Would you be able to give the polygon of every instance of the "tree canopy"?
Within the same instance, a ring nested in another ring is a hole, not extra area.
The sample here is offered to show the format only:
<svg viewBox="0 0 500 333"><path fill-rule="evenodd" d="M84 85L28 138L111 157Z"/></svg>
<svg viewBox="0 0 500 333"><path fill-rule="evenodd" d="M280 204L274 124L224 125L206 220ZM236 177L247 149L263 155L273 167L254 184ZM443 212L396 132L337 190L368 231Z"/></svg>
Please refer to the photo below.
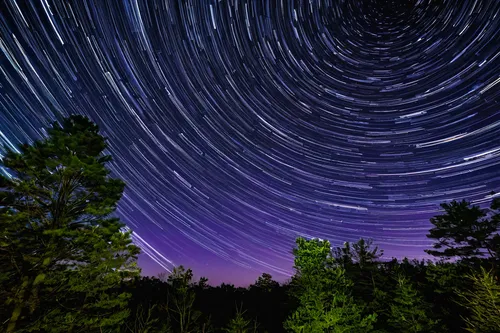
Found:
<svg viewBox="0 0 500 333"><path fill-rule="evenodd" d="M425 251L434 256L446 258L454 257L465 258L475 258L486 256L496 260L499 247L500 239L498 235L498 229L500 225L500 198L493 199L489 210L483 209L464 200L441 204L445 214L435 216L430 220L434 227L430 229L428 237L436 241L431 249Z"/></svg>
<svg viewBox="0 0 500 333"><path fill-rule="evenodd" d="M140 250L131 243L130 232L120 232L123 225L118 218L112 216L124 189L123 181L111 177L106 165L112 157L105 154L106 139L100 135L98 127L84 116L72 116L63 120L61 124L55 122L48 131L48 136L29 145L25 144L19 147L19 151L8 150L0 162L8 171L8 176L0 175L0 251L2 295L7 301L2 313L9 313L7 332L25 330L41 330L57 332L99 329L116 326L129 315L126 306L129 295L125 293L111 293L112 288L118 287L123 279L139 275L135 260Z"/></svg>

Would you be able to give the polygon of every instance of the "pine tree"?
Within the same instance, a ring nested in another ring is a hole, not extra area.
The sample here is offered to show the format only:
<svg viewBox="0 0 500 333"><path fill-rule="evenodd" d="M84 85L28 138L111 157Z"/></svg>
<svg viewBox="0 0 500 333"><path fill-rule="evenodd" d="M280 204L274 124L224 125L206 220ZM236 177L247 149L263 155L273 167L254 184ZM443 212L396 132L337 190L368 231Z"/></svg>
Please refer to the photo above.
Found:
<svg viewBox="0 0 500 333"><path fill-rule="evenodd" d="M413 333L422 332L433 332L433 330L436 326L437 322L429 318L428 313L431 307L426 303L408 278L400 274L397 278L397 285L390 309L390 313L388 323L392 329L392 331Z"/></svg>
<svg viewBox="0 0 500 333"><path fill-rule="evenodd" d="M259 276L255 283L249 287L252 289L260 291L264 293L270 293L274 290L278 288L279 288L279 284L277 281L273 280L272 275L271 275L267 273L264 273L260 276Z"/></svg>
<svg viewBox="0 0 500 333"><path fill-rule="evenodd" d="M366 314L372 313L376 309L380 311L377 307L378 303L383 292L385 285L382 281L386 278L379 275L379 260L383 253L378 247L374 246L372 240L365 240L362 238L354 243L345 242L343 247L338 247L333 250L334 263L344 269L347 280L356 281L352 288L352 296L367 305L365 309Z"/></svg>
<svg viewBox="0 0 500 333"><path fill-rule="evenodd" d="M258 325L256 321L253 322L249 319L245 318L245 311L242 310L242 304L239 309L237 307L235 317L230 320L227 326L223 331L230 333L256 333Z"/></svg>
<svg viewBox="0 0 500 333"><path fill-rule="evenodd" d="M498 230L500 226L500 198L495 198L492 202L489 212L475 205L471 206L469 202L465 201L446 203L440 204L446 213L433 217L430 221L434 226L426 237L436 240L433 246L433 250L425 250L431 255L443 258L459 257L462 259L479 258L484 256L488 256L495 261L498 256L500 241Z"/></svg>
<svg viewBox="0 0 500 333"><path fill-rule="evenodd" d="M491 333L500 331L500 284L493 274L482 267L480 274L470 274L468 278L473 288L464 292L458 292L464 306L469 309L471 313L469 317L465 319L468 327L468 331L476 333Z"/></svg>
<svg viewBox="0 0 500 333"><path fill-rule="evenodd" d="M83 116L71 116L63 121L61 126L56 122L48 131L48 137L20 147L19 152L8 150L1 162L7 171L5 176L0 176L0 269L1 296L7 300L3 313L10 313L9 318L2 318L7 324L6 331L41 330L49 332L96 331L117 329L128 314L126 307L129 294L120 292L119 287L123 280L139 275L135 261L140 249L131 244L130 232L122 232L123 224L111 215L114 211L124 189L124 183L120 180L109 177L110 171L105 167L112 157L104 154L107 144L96 125Z"/></svg>
<svg viewBox="0 0 500 333"><path fill-rule="evenodd" d="M169 286L167 298L167 303L160 308L166 313L169 325L174 332L185 333L194 333L208 330L209 326L209 321L204 320L202 313L194 307L196 296L194 289L195 285L192 281L193 277L193 273L191 269L186 269L181 265L173 270L166 280Z"/></svg>
<svg viewBox="0 0 500 333"><path fill-rule="evenodd" d="M331 254L330 242L314 239L308 241L298 237L296 250L294 248L296 276L294 280L296 284L295 295L299 301L299 307L284 324L286 330L292 332L310 333L335 332L370 332L377 317L373 314L363 316L363 307L355 303L350 293L352 282L346 278L344 269L334 264L334 260Z"/></svg>
<svg viewBox="0 0 500 333"><path fill-rule="evenodd" d="M425 268L425 274L422 286L423 295L427 303L431 305L431 313L433 319L439 319L438 325L442 328L438 331L456 332L460 332L465 325L461 317L465 314L464 309L458 302L457 291L463 291L469 282L464 278L470 270L470 266L460 262L445 262L441 261L436 263L428 262Z"/></svg>
<svg viewBox="0 0 500 333"><path fill-rule="evenodd" d="M378 246L373 246L373 241L370 239L366 241L362 238L357 242L352 244L353 261L358 264L361 269L369 268L377 264L378 260L383 256L383 250L379 250Z"/></svg>

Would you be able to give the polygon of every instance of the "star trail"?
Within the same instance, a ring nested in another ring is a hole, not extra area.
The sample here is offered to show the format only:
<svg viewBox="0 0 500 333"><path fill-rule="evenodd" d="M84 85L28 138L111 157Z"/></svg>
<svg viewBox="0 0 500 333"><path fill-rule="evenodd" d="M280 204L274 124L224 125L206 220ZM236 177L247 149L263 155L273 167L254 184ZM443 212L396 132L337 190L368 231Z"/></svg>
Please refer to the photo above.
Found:
<svg viewBox="0 0 500 333"><path fill-rule="evenodd" d="M368 237L386 251L384 256L422 258L430 243L425 236L441 202L462 198L481 205L490 203L492 192L500 190L500 2L496 0L202 0L179 1L167 0L22 1L6 0L0 4L0 143L10 148L43 137L48 124L63 115L85 114L98 124L109 141L113 175L122 178L127 184L118 212L144 251L140 261L144 274L155 274L181 264L192 268L197 276L205 275L214 283L248 284L264 271L283 281L292 271L292 249L296 236L327 238L335 245Z"/></svg>

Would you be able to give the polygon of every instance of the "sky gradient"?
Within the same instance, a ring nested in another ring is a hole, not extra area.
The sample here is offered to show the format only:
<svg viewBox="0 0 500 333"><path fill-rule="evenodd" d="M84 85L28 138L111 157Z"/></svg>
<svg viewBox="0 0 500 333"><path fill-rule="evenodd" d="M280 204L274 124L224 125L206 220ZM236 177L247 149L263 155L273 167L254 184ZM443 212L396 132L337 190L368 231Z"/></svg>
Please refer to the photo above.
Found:
<svg viewBox="0 0 500 333"><path fill-rule="evenodd" d="M483 206L491 201L490 191L500 190L500 2L496 0L406 0L292 0L169 0L21 1L7 0L0 3L0 143L10 147L44 137L46 125L62 116L81 113L95 121L109 140L112 173L128 184L117 213L134 233L134 240L144 249L140 261L144 274L154 275L180 264L193 268L195 276L207 276L214 285L223 281L245 286L265 271L282 281L292 274L294 240L297 236L326 238L336 245L369 237L386 252L384 256L421 258L430 243L426 238L430 217L438 213L440 203L454 199L466 199Z"/></svg>

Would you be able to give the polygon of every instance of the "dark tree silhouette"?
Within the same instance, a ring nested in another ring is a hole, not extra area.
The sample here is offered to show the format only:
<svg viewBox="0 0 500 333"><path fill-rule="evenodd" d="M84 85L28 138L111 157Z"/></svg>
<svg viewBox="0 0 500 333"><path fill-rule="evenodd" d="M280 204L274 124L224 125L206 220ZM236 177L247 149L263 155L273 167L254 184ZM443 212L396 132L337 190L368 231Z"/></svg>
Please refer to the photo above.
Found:
<svg viewBox="0 0 500 333"><path fill-rule="evenodd" d="M498 211L500 204L500 198L496 198L491 205L491 210L492 214L485 210L464 200L459 202L456 201L440 204L446 213L432 218L431 222L434 226L426 236L436 241L433 246L433 250L425 250L431 255L443 258L458 257L462 259L478 258L486 255L496 260L500 238L498 234L498 229L500 225L500 215Z"/></svg>

